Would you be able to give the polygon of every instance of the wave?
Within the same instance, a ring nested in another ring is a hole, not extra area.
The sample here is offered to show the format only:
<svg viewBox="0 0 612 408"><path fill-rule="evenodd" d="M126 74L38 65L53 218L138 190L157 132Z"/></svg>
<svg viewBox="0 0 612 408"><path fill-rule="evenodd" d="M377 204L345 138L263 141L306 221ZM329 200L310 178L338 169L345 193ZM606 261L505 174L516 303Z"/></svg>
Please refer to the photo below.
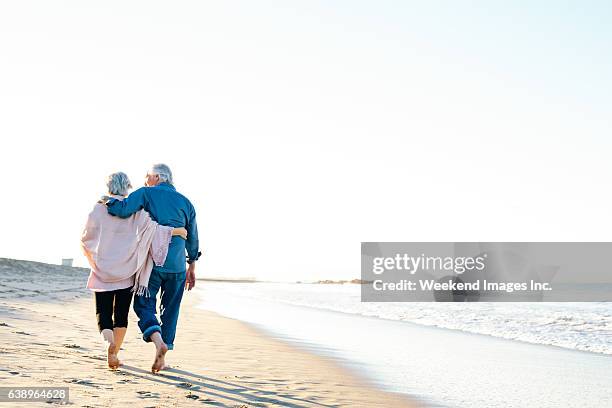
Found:
<svg viewBox="0 0 612 408"><path fill-rule="evenodd" d="M259 284L228 284L223 288L235 295L274 302L359 315L466 332L537 344L550 345L575 350L612 355L612 304L604 302L590 303L429 303L422 302L406 303L393 302L379 303L360 302L359 285L331 285L257 283Z"/></svg>

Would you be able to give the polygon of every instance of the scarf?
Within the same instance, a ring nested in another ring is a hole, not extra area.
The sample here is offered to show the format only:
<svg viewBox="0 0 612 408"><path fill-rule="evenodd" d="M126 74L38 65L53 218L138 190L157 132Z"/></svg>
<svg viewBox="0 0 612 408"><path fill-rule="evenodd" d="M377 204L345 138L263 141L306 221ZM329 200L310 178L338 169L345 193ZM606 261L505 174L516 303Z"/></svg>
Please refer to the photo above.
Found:
<svg viewBox="0 0 612 408"><path fill-rule="evenodd" d="M134 285L132 290L136 295L149 297L148 283L153 266L163 266L167 255L173 229L172 227L162 226L152 220L148 213L142 210L125 219L109 215L105 205L96 204L89 217L81 238L81 247L91 267L91 272L101 284L99 290L104 290L104 285L122 281L134 276ZM124 199L119 196L112 196L118 199Z"/></svg>

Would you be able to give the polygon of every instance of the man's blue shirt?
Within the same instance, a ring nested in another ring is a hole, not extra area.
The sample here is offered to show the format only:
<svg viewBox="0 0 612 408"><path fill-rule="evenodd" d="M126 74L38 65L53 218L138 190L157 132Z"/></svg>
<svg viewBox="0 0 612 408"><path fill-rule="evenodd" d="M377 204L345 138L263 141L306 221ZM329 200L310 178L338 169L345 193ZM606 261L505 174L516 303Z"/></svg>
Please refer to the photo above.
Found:
<svg viewBox="0 0 612 408"><path fill-rule="evenodd" d="M189 200L177 191L171 184L163 182L153 187L143 187L136 190L123 200L110 199L107 205L108 213L123 218L127 218L138 211L143 209L149 213L152 219L161 225L175 227L182 227L186 228L188 236L186 241L178 236L173 236L169 248L165 264L161 267L154 267L157 271L180 273L186 270L185 251L190 261L195 261L199 256L199 245L195 209Z"/></svg>

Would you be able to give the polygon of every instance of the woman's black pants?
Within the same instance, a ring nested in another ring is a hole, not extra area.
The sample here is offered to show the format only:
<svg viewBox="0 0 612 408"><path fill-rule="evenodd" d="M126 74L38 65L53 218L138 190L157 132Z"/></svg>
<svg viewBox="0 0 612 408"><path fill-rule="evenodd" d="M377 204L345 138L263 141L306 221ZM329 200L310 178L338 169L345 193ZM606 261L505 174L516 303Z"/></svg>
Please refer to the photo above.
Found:
<svg viewBox="0 0 612 408"><path fill-rule="evenodd" d="M105 329L112 329L116 327L127 327L128 323L128 316L133 294L131 286L129 288L100 292L95 292L95 301L97 322L100 332Z"/></svg>

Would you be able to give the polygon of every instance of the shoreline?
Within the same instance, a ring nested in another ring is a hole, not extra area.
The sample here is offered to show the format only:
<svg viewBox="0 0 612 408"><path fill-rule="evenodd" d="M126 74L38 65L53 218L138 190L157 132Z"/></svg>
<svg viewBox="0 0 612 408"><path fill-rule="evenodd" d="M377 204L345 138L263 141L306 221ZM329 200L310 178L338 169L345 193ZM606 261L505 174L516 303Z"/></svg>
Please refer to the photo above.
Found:
<svg viewBox="0 0 612 408"><path fill-rule="evenodd" d="M104 348L97 331L92 296L84 287L87 276L83 269L0 259L0 334L3 340L1 345L0 376L3 385L20 386L70 386L70 404L76 406L107 407L132 405L138 407L170 407L197 406L240 407L406 407L419 406L402 395L384 391L375 387L336 362L293 346L265 334L245 323L199 309L200 294L185 291L180 315L175 350L168 353L167 362L172 368L153 375L149 371L153 358L153 346L142 341L134 313L130 311L128 332L119 357L125 365L114 371L107 368Z"/></svg>
<svg viewBox="0 0 612 408"><path fill-rule="evenodd" d="M346 364L355 372L368 378L370 383L386 391L402 393L421 403L435 406L494 407L518 406L540 408L551 408L561 406L601 407L601 401L612 401L607 385L612 378L609 355L517 340L449 328L423 325L407 321L369 316L307 305L301 305L284 302L293 294L282 296L272 288L234 290L231 285L204 288L205 301L202 307L261 328L275 337ZM314 291L309 298L301 292L308 303L320 298L321 291ZM581 377L572 376L573 372L582 372ZM341 294L324 292L328 296ZM495 384L495 391L491 391L491 384Z"/></svg>
<svg viewBox="0 0 612 408"><path fill-rule="evenodd" d="M356 317L372 321L372 322L380 320L408 325L412 326L415 329L438 330L446 333L453 334L458 333L463 335L483 337L497 341L514 342L525 345L550 348L562 351L573 352L589 355L594 355L612 357L612 353L608 353L599 351L592 351L566 347L554 344L533 342L521 339L503 337L498 335L477 332L456 328L452 328L441 326L429 325L406 320L401 320L380 316L373 316L322 307L318 307L298 304L291 304L290 307L302 308L307 310L312 309L325 313L338 314L343 316ZM265 334L268 330L263 329L257 329ZM320 355L326 357L324 353ZM268 335L273 334L271 331Z"/></svg>
<svg viewBox="0 0 612 408"><path fill-rule="evenodd" d="M508 337L498 333L486 332L472 328L448 327L444 325L440 325L396 318L383 315L373 315L355 311L349 311L331 307L312 304L306 304L294 302L287 302L283 300L283 303L293 307L316 310L324 312L337 313L344 315L376 320L382 320L412 325L416 328L433 329L438 329L450 332L482 336L493 339L496 339L530 345L550 347L561 350L585 353L588 355L612 356L612 351L607 350L603 351L596 349L588 349L580 348L548 342L536 341L515 337ZM467 302L463 303L457 302L414 302L415 304L426 303L436 305L461 305L472 306L492 304L503 306L510 305L534 305L539 306L549 304L558 304L567 305L588 303L586 304L608 303L606 302L501 302ZM242 282L245 283L255 283L263 285L270 284L294 284L286 282ZM216 283L236 283L234 282L213 282Z"/></svg>

